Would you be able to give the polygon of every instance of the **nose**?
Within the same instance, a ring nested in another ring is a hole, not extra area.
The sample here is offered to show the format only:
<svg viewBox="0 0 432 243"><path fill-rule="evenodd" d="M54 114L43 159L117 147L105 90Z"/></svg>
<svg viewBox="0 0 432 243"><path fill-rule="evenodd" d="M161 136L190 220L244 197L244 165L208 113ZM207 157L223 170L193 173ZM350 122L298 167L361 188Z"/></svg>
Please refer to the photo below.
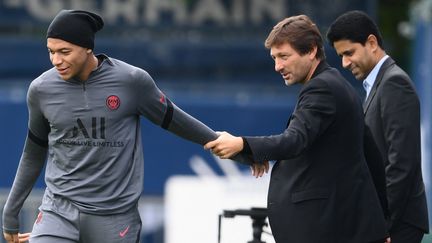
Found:
<svg viewBox="0 0 432 243"><path fill-rule="evenodd" d="M283 66L280 61L279 62L276 58L275 61L275 70L276 72L280 72L283 68Z"/></svg>
<svg viewBox="0 0 432 243"><path fill-rule="evenodd" d="M351 60L347 57L346 56L342 56L342 64L343 68L348 69L351 64Z"/></svg>
<svg viewBox="0 0 432 243"><path fill-rule="evenodd" d="M52 64L55 66L57 66L61 64L63 60L62 60L61 56L56 53L51 53L50 55Z"/></svg>

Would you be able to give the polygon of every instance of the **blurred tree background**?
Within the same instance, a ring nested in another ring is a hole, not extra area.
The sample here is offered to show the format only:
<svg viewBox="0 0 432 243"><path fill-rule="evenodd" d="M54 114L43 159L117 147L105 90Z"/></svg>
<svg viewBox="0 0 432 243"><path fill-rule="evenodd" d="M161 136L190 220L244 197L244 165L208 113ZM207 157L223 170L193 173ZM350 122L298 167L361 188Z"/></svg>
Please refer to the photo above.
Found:
<svg viewBox="0 0 432 243"><path fill-rule="evenodd" d="M407 73L411 73L411 66L412 40L408 36L403 34L403 28L410 20L410 7L413 1L399 0L379 0L377 3L376 19L384 40L384 44L387 52Z"/></svg>

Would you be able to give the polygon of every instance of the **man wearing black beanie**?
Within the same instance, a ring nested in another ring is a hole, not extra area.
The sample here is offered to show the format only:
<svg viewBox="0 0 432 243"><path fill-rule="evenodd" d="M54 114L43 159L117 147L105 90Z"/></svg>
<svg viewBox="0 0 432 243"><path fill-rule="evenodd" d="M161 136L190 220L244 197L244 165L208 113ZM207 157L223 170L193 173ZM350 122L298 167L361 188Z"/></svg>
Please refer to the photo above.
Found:
<svg viewBox="0 0 432 243"><path fill-rule="evenodd" d="M47 32L47 38L57 38L74 44L83 47L90 49L94 49L94 41L95 33L103 28L104 24L103 19L98 15L90 12L78 10L61 10L53 20L49 26Z"/></svg>
<svg viewBox="0 0 432 243"><path fill-rule="evenodd" d="M19 235L19 212L46 162L45 180L47 187L30 238L30 243L93 242L139 242L141 225L137 204L142 192L144 167L140 123L140 116L145 117L155 124L189 141L202 145L217 138L217 134L207 126L183 111L168 99L158 88L150 75L142 69L102 54L97 55L93 53L95 32L103 28L104 23L100 16L86 11L61 10L49 26L47 33L47 46L53 67L32 81L28 90L27 101L29 113L28 133L16 176L3 211L3 233L8 242L23 242L28 235ZM233 159L249 163L246 157L237 157Z"/></svg>

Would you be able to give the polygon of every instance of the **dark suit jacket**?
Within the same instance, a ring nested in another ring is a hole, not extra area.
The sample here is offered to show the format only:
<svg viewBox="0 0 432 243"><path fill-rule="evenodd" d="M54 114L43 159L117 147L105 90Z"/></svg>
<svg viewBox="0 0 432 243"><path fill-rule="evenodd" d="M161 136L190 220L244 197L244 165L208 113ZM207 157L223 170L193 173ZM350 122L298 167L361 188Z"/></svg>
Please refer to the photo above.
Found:
<svg viewBox="0 0 432 243"><path fill-rule="evenodd" d="M321 62L310 80L302 87L296 106L286 130L280 135L260 137L245 137L255 161L278 160L272 170L268 196L269 221L276 243L340 243L338 242L363 243L384 238L386 234L385 220L365 161L363 147L363 133L364 123L361 102L357 93L336 69L329 67L326 62Z"/></svg>
<svg viewBox="0 0 432 243"><path fill-rule="evenodd" d="M425 232L429 230L427 208L424 185L422 177L421 160L420 117L420 109L419 100L412 82L406 73L395 64L394 60L388 58L383 64L379 72L369 95L364 105L365 123L366 129L365 148L366 158L378 161L385 166L388 206L390 214L389 225L390 234L393 227L402 221L416 226ZM378 151L372 147L378 147Z"/></svg>

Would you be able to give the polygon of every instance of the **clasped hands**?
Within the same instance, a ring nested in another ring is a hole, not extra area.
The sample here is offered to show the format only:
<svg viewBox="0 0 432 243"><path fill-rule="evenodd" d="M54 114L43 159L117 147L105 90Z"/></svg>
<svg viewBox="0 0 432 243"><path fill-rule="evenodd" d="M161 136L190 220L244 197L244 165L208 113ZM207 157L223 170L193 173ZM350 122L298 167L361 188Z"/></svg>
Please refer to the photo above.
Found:
<svg viewBox="0 0 432 243"><path fill-rule="evenodd" d="M217 156L222 159L229 159L231 158L243 150L244 146L243 140L241 137L237 137L232 135L227 132L216 132L220 136L215 140L211 141L204 145L204 149L208 150ZM261 177L266 173L268 173L269 167L269 161L265 161L261 163L255 162L250 166L252 175L256 177L256 178Z"/></svg>

